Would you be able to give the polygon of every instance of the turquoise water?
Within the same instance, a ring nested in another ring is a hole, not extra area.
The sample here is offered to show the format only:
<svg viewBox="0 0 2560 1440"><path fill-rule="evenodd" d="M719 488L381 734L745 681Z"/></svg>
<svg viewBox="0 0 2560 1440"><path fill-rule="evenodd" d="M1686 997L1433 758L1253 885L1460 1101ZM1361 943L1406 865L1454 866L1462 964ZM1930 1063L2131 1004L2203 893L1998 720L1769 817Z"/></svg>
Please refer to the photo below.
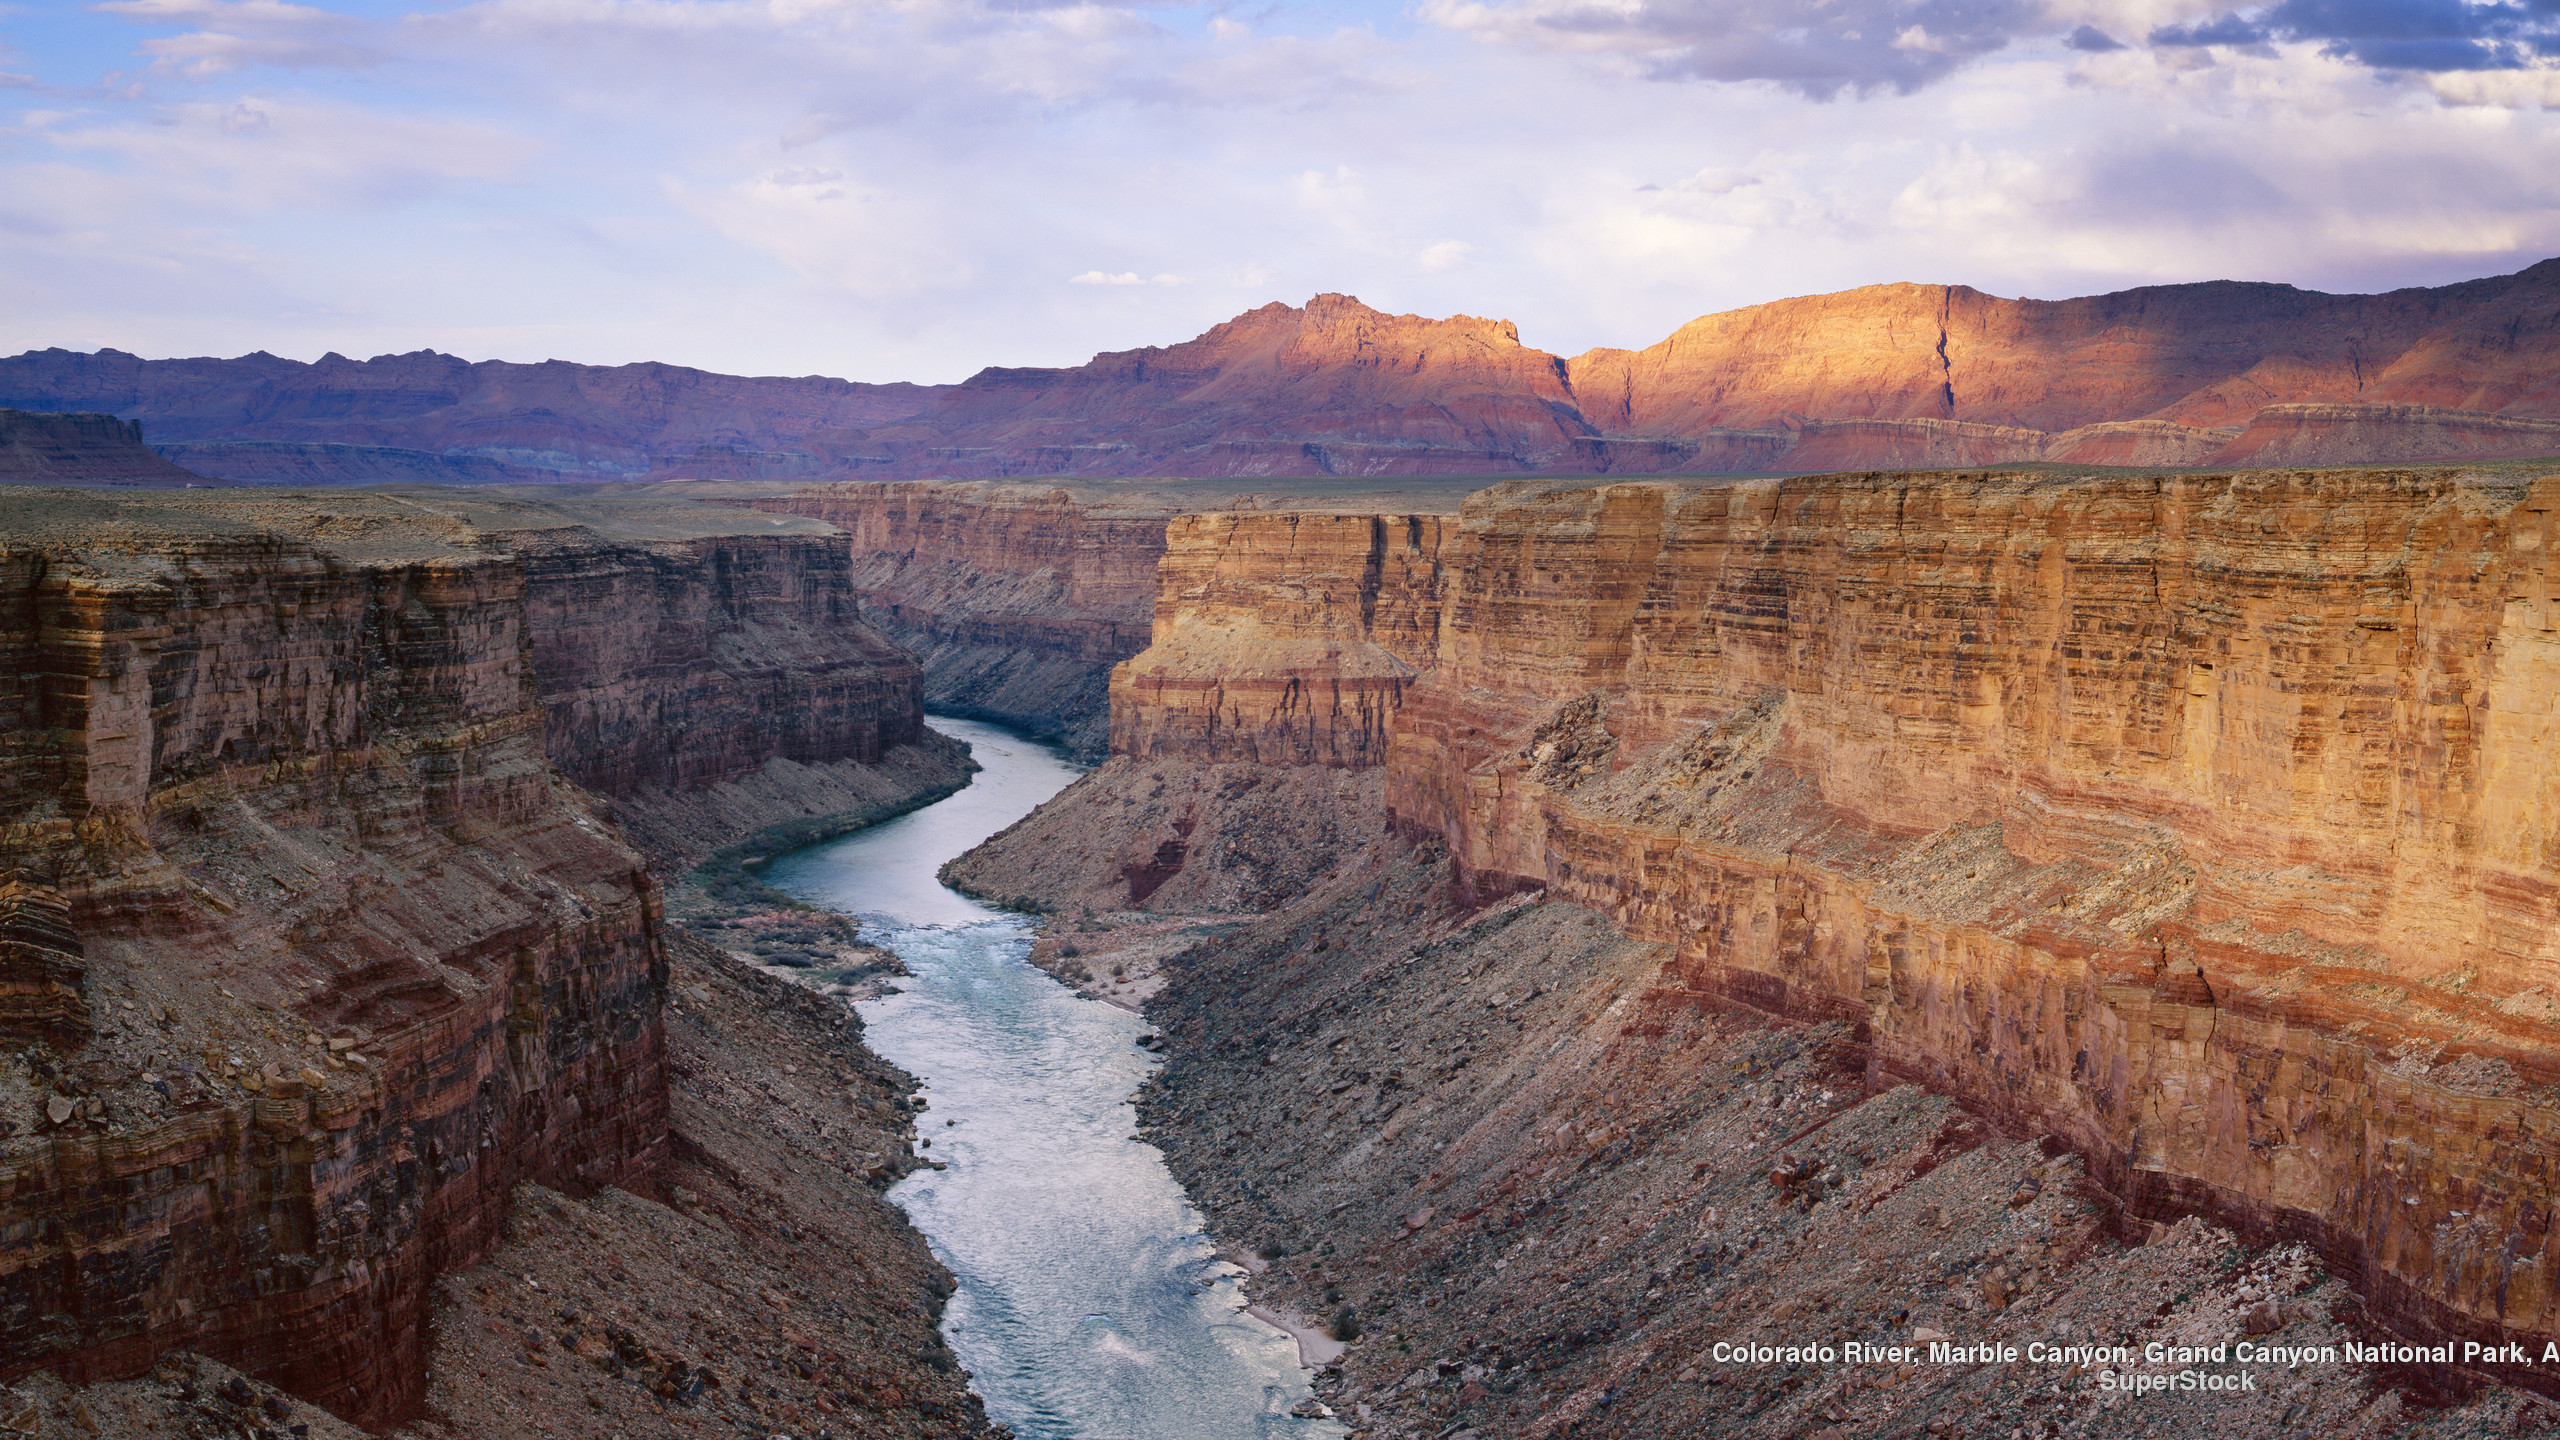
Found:
<svg viewBox="0 0 2560 1440"><path fill-rule="evenodd" d="M919 1170L890 1191L959 1282L943 1327L995 1419L1026 1440L1332 1440L1344 1433L1337 1421L1292 1419L1287 1410L1310 1394L1291 1340L1241 1312L1234 1268L1217 1259L1195 1211L1153 1147L1136 1139L1132 1091L1157 1061L1131 1043L1147 1026L1136 1016L1078 995L1028 964L1030 924L939 886L934 870L1071 783L1078 770L1046 747L990 724L941 718L933 726L969 742L984 770L956 796L886 824L774 860L762 877L785 892L862 918L865 937L898 953L913 973L900 992L862 1005L871 1046L921 1079L929 1105L918 1126L946 1171Z"/></svg>

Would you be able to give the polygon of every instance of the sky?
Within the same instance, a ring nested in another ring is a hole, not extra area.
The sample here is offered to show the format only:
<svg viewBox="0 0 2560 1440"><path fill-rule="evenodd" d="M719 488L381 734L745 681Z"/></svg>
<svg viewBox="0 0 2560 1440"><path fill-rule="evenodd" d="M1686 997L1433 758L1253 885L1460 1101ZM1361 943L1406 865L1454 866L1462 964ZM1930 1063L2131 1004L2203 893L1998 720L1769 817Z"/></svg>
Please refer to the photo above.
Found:
<svg viewBox="0 0 2560 1440"><path fill-rule="evenodd" d="M443 351L481 360L670 361L724 372L951 382L989 365L1076 365L1098 351L1174 343L1251 307L1343 291L1387 311L1506 317L1543 350L1650 345L1695 315L1790 296L1903 280L2052 298L2158 283L2237 278L2357 292L2507 273L2560 253L2560 0L1879 0L544 0L15 0L0 4L0 350L115 347L148 356Z"/></svg>

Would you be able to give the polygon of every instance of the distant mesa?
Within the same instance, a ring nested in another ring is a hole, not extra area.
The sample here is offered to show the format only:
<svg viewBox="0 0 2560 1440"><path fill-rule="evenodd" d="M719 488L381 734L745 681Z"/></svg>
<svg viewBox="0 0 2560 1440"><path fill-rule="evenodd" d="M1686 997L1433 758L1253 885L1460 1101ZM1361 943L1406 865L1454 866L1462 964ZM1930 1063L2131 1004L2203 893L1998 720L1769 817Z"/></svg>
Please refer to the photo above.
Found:
<svg viewBox="0 0 2560 1440"><path fill-rule="evenodd" d="M141 424L100 413L36 413L0 407L0 483L177 488L222 484L179 467L144 445Z"/></svg>
<svg viewBox="0 0 2560 1440"><path fill-rule="evenodd" d="M113 349L88 354L50 348L0 360L0 405L45 412L98 411L145 423L155 446L190 469L233 480L266 484L479 483L630 479L701 448L776 451L818 433L889 422L913 414L947 387L861 384L823 377L736 377L662 364L603 367L552 361L532 365L469 361L428 350L356 361L333 353L308 364L259 352L232 359L147 360Z"/></svg>
<svg viewBox="0 0 2560 1440"><path fill-rule="evenodd" d="M677 367L473 364L429 351L371 359L146 361L118 352L37 351L0 361L0 403L35 410L98 410L148 421L165 453L211 476L278 483L653 478L768 479L1391 475L1543 473L1708 474L1968 467L2013 463L2186 468L2512 459L2560 455L2560 259L2506 277L2354 297L2237 281L2149 287L2066 301L2006 300L1960 286L1882 285L1704 315L1645 350L1596 349L1568 359L1524 346L1510 321L1385 314L1343 294L1257 308L1177 345L1103 354L1077 368L988 368L958 386L858 385L836 380L727 377Z"/></svg>

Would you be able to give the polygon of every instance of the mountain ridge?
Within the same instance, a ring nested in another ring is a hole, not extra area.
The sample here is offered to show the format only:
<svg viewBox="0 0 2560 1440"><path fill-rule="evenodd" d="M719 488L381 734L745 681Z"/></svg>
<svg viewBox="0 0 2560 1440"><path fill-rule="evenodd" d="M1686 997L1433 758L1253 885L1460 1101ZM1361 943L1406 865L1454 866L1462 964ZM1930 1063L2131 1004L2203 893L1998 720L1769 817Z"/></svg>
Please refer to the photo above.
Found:
<svg viewBox="0 0 2560 1440"><path fill-rule="evenodd" d="M185 445L188 466L229 479L309 478L328 458L278 445L365 447L365 476L405 463L422 479L451 478L460 459L573 478L996 478L1026 476L1784 472L2019 462L2207 467L2278 455L2303 464L2520 458L2560 452L2538 421L2560 420L2560 258L2505 276L2358 296L2231 280L2145 287L2056 301L2001 298L1963 285L1895 282L1699 315L1645 349L1599 347L1568 357L1525 345L1511 320L1391 314L1331 291L1298 306L1267 302L1175 344L1099 353L1079 367L987 367L956 386L866 385L820 377L734 377L677 366L476 363L426 350L388 357L145 361L122 352L33 351L0 361L0 406L105 411L150 422L156 441Z"/></svg>

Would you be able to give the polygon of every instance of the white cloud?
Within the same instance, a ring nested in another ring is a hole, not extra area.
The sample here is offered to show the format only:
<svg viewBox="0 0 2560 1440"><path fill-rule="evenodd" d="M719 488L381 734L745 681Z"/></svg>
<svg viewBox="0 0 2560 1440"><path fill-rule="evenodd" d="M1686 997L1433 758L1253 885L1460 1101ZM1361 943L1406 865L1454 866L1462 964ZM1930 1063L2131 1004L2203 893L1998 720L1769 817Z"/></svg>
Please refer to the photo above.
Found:
<svg viewBox="0 0 2560 1440"><path fill-rule="evenodd" d="M368 39L371 24L361 18L279 0L106 0L91 9L146 24L196 26L183 34L145 39L141 48L158 69L200 79L252 66L271 66L290 69L375 67L386 60L384 52Z"/></svg>
<svg viewBox="0 0 2560 1440"><path fill-rule="evenodd" d="M1070 277L1068 284L1111 286L1138 286L1146 282L1134 272L1110 274L1097 270L1092 270Z"/></svg>
<svg viewBox="0 0 2560 1440"><path fill-rule="evenodd" d="M1459 266L1476 247L1462 241L1446 240L1425 247L1418 256L1419 265L1427 273L1442 273Z"/></svg>
<svg viewBox="0 0 2560 1440"><path fill-rule="evenodd" d="M2425 76L2424 83L2431 92L2450 105L2512 109L2560 109L2560 66L2547 65L2528 69L2453 72Z"/></svg>

